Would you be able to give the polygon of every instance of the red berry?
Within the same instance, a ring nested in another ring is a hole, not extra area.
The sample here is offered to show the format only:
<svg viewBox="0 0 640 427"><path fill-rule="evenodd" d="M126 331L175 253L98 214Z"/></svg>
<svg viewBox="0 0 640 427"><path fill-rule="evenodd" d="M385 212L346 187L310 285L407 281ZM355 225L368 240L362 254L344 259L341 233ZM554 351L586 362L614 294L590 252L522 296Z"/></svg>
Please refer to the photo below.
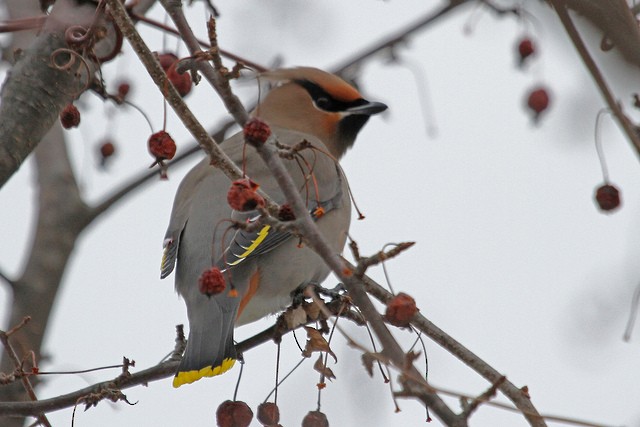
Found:
<svg viewBox="0 0 640 427"><path fill-rule="evenodd" d="M171 53L164 53L158 55L158 59L161 66L165 72L178 60L178 58L175 54Z"/></svg>
<svg viewBox="0 0 640 427"><path fill-rule="evenodd" d="M233 182L227 194L227 200L232 209L239 211L249 211L254 209L259 206L263 207L265 204L264 198L259 194L257 192L259 185L248 178L240 179Z"/></svg>
<svg viewBox="0 0 640 427"><path fill-rule="evenodd" d="M111 157L115 152L115 147L113 143L111 141L107 140L100 146L100 152L103 159L105 159Z"/></svg>
<svg viewBox="0 0 640 427"><path fill-rule="evenodd" d="M529 93L527 103L528 107L534 112L534 119L538 119L540 114L548 108L550 100L547 90L543 88L536 88Z"/></svg>
<svg viewBox="0 0 640 427"><path fill-rule="evenodd" d="M130 84L126 82L121 82L118 86L117 90L118 96L119 97L123 99L127 96L130 90Z"/></svg>
<svg viewBox="0 0 640 427"><path fill-rule="evenodd" d="M263 121L256 117L249 119L244 126L243 131L246 142L254 146L264 144L267 140L271 134L270 127Z"/></svg>
<svg viewBox="0 0 640 427"><path fill-rule="evenodd" d="M60 120L62 125L65 129L69 129L73 127L77 127L80 122L80 113L78 109L72 104L68 104L60 113Z"/></svg>
<svg viewBox="0 0 640 427"><path fill-rule="evenodd" d="M176 146L175 142L167 132L163 131L159 131L151 135L148 141L148 148L151 155L155 157L157 162L159 163L165 160L171 160L174 156L176 152Z"/></svg>
<svg viewBox="0 0 640 427"><path fill-rule="evenodd" d="M404 293L399 293L388 302L385 315L386 320L391 324L395 326L402 327L408 326L410 321L418 310L414 299L410 296Z"/></svg>
<svg viewBox="0 0 640 427"><path fill-rule="evenodd" d="M319 411L310 411L304 418L302 422L302 427L329 427L328 419L325 414Z"/></svg>
<svg viewBox="0 0 640 427"><path fill-rule="evenodd" d="M198 281L199 291L203 294L210 296L223 292L226 287L225 279L221 271L218 267L212 267L201 274Z"/></svg>
<svg viewBox="0 0 640 427"><path fill-rule="evenodd" d="M250 408L246 403L239 401L232 401L228 400L219 405L216 414L216 419L218 427L248 427L250 424L253 417L253 413Z"/></svg>
<svg viewBox="0 0 640 427"><path fill-rule="evenodd" d="M609 184L605 184L597 188L595 195L596 201L599 207L603 211L611 211L617 209L620 205L620 193L618 189L614 186Z"/></svg>
<svg viewBox="0 0 640 427"><path fill-rule="evenodd" d="M532 41L528 38L524 38L519 42L518 47L518 51L520 58L520 64L524 63L524 60L535 53L535 47Z"/></svg>
<svg viewBox="0 0 640 427"><path fill-rule="evenodd" d="M259 422L268 427L277 425L279 422L280 416L278 407L275 403L271 402L264 402L258 406L257 418Z"/></svg>
<svg viewBox="0 0 640 427"><path fill-rule="evenodd" d="M191 92L192 84L191 75L187 72L180 74L176 69L178 62L179 61L175 61L169 68L166 72L168 78L175 87L179 94L184 97Z"/></svg>

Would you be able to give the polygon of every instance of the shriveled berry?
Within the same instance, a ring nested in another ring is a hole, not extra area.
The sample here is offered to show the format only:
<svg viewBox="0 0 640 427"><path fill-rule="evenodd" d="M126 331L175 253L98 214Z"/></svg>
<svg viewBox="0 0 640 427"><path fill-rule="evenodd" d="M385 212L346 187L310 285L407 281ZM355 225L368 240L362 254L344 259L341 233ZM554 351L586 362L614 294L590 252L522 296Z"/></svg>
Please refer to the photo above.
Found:
<svg viewBox="0 0 640 427"><path fill-rule="evenodd" d="M414 299L410 296L404 293L399 293L391 299L387 304L385 315L386 320L391 324L398 327L403 327L408 326L410 321L418 310Z"/></svg>
<svg viewBox="0 0 640 427"><path fill-rule="evenodd" d="M620 197L620 193L618 189L614 186L609 184L605 184L597 188L595 195L596 201L599 207L603 211L611 211L616 209L621 205Z"/></svg>
<svg viewBox="0 0 640 427"><path fill-rule="evenodd" d="M278 213L278 219L283 222L296 220L295 219L295 215L293 211L293 210L289 204L284 204L280 206Z"/></svg>
<svg viewBox="0 0 640 427"><path fill-rule="evenodd" d="M216 422L219 427L248 427L250 424L253 417L253 413L249 406L245 402L239 401L232 401L228 400L220 404L216 412Z"/></svg>
<svg viewBox="0 0 640 427"><path fill-rule="evenodd" d="M210 296L223 292L226 287L225 279L221 271L218 267L212 267L201 274L198 281L199 291L203 294Z"/></svg>
<svg viewBox="0 0 640 427"><path fill-rule="evenodd" d="M62 125L65 129L69 129L73 127L77 127L80 122L80 113L78 109L72 104L68 104L63 109L60 114L60 121Z"/></svg>
<svg viewBox="0 0 640 427"><path fill-rule="evenodd" d="M304 418L302 422L302 427L329 427L329 423L327 418L325 414L319 411L310 411Z"/></svg>
<svg viewBox="0 0 640 427"><path fill-rule="evenodd" d="M179 94L183 97L190 93L192 86L192 82L191 75L187 72L180 74L176 68L179 61L175 61L166 71L168 78L175 87Z"/></svg>
<svg viewBox="0 0 640 427"><path fill-rule="evenodd" d="M253 117L245 123L243 130L245 141L250 144L255 146L264 144L267 140L271 134L270 127L263 121L257 117Z"/></svg>
<svg viewBox="0 0 640 427"><path fill-rule="evenodd" d="M165 131L160 131L151 135L148 141L148 147L150 154L156 158L156 162L160 163L165 160L171 160L174 156L176 152L176 144L172 137Z"/></svg>
<svg viewBox="0 0 640 427"><path fill-rule="evenodd" d="M228 191L227 198L228 203L232 209L239 211L249 211L265 205L264 199L257 191L260 185L247 178L235 180Z"/></svg>
<svg viewBox="0 0 640 427"><path fill-rule="evenodd" d="M529 93L527 100L527 104L529 108L533 111L535 121L539 118L540 114L548 108L550 100L549 94L545 88L536 88Z"/></svg>
<svg viewBox="0 0 640 427"><path fill-rule="evenodd" d="M271 402L264 402L258 406L257 418L259 422L268 427L273 426L278 424L280 419L279 408L275 403Z"/></svg>
<svg viewBox="0 0 640 427"><path fill-rule="evenodd" d="M535 53L535 47L532 41L528 38L524 38L519 42L518 47L518 52L520 60L520 64L523 64L526 59Z"/></svg>

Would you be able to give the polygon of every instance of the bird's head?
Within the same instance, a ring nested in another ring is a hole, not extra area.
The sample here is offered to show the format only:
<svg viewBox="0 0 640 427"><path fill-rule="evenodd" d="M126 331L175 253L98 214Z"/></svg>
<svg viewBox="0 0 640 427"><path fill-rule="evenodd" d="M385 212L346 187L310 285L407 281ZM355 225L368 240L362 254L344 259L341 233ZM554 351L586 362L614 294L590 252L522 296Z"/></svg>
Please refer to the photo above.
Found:
<svg viewBox="0 0 640 427"><path fill-rule="evenodd" d="M353 144L358 133L370 116L385 111L388 107L384 103L367 101L355 88L339 77L315 68L299 67L266 72L260 75L274 85L252 114L261 118L271 125L290 129L314 135L322 141L336 158L340 158Z"/></svg>

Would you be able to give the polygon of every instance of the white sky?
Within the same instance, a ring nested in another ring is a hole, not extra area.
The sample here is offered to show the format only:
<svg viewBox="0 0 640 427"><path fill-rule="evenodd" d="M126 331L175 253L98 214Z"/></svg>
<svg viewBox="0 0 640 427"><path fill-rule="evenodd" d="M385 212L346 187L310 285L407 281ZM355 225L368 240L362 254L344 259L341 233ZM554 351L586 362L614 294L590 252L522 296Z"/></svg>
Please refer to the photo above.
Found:
<svg viewBox="0 0 640 427"><path fill-rule="evenodd" d="M354 221L351 232L365 255L378 250L387 242L417 241L413 249L388 264L394 287L415 296L422 313L520 386L527 385L539 411L614 425L640 426L640 410L632 403L640 400L640 330L628 344L621 340L634 287L640 280L639 245L640 171L638 157L609 117L603 121L602 136L612 182L622 189L623 208L612 215L601 215L591 196L602 180L593 140L594 121L603 101L552 12L537 2L526 2L536 21L525 26L512 18L497 19L486 11L465 7L412 38L406 48L396 51L405 62L388 64L384 55L363 67L360 82L367 98L386 102L391 108L384 116L372 118L342 163L366 220ZM173 291L173 279L159 281L161 246L175 190L188 167L171 170L169 182L156 182L122 204L85 232L78 244L57 303L44 350L50 357L41 370L80 369L119 363L123 355L136 360L138 370L152 366L173 348L175 324L186 322L184 306ZM328 69L428 11L423 1L243 1L217 0L222 15L218 25L221 47L267 65L280 56L286 65L310 65ZM132 110L118 112L109 124L102 104L92 94L82 97L82 125L68 134L77 175L89 200L98 200L118 184L146 169L151 160L145 149L149 130L141 116ZM169 379L125 391L133 406L103 402L89 411L76 414L76 426L151 425L213 425L216 405L232 396L238 368L230 373L173 390ZM323 391L322 403L332 425L423 425L424 410L417 402L400 401L402 412L395 415L388 388L378 376L370 380L360 365L360 355L338 336L332 346L340 362L330 366L338 378ZM27 163L0 192L0 236L0 268L11 275L19 274L34 214L31 162ZM305 363L278 391L283 426L299 425L305 413L315 409L317 376L311 369L314 359ZM488 384L427 338L431 382L435 385L473 395L486 390ZM269 392L274 377L275 345L268 344L248 353L239 396L255 409ZM104 69L114 88L116 76L134 78L132 100L150 115L157 131L162 123L160 95L128 49L121 63ZM637 86L637 69L622 66L617 53L595 54L626 106ZM50 378L37 394L43 399L117 376L116 371ZM204 81L187 100L208 127L225 117L221 104ZM541 81L552 90L552 107L536 127L522 107L527 90ZM527 426L522 416L484 406L472 417L472 426ZM528 29L534 36L541 54L523 71L514 66L516 41ZM95 146L110 128L119 150L107 173L96 169ZM300 357L292 336L285 337L281 372L286 372ZM437 137L427 138L419 97L424 96L436 121ZM170 112L168 130L183 147L190 138ZM203 5L199 1L192 11L192 26L205 38ZM239 340L272 324L273 318L237 330ZM71 425L71 409L50 414L53 425ZM158 32L139 26L156 51L162 49ZM428 82L429 93L420 93L411 66ZM240 84L239 93L248 100L256 94L252 84ZM407 345L415 338L407 332L393 331ZM6 288L0 287L0 307L7 307ZM365 343L365 332L351 328L353 336ZM382 282L381 268L369 273ZM593 47L599 45L598 37L587 37ZM163 20L161 9L155 8L152 15ZM471 22L471 34L463 30Z"/></svg>

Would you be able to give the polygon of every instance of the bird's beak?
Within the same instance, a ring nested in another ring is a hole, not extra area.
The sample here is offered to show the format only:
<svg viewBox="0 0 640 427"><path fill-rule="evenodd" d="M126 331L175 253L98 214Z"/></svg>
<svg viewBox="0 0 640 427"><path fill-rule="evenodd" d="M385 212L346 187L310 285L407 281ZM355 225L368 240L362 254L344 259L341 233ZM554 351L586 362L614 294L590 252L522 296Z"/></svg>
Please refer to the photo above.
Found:
<svg viewBox="0 0 640 427"><path fill-rule="evenodd" d="M385 104L380 102L372 102L366 101L366 103L357 106L351 107L345 110L346 114L364 115L368 115L368 116L377 114L386 110L389 107Z"/></svg>

